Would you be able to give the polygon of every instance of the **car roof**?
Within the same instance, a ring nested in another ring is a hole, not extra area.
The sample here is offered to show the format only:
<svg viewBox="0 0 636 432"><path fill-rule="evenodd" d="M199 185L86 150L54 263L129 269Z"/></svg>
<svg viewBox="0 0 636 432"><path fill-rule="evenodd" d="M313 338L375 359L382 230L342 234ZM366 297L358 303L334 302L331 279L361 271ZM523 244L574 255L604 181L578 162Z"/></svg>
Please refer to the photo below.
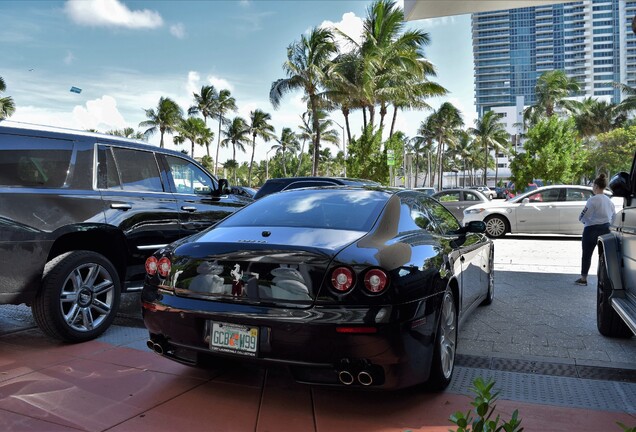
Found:
<svg viewBox="0 0 636 432"><path fill-rule="evenodd" d="M0 133L4 133L18 135L32 135L36 133L40 136L45 137L63 139L70 139L79 137L94 138L103 143L107 142L124 144L128 147L152 151L158 151L193 160L191 157L183 153L149 144L146 142L129 138L100 133L53 126L34 124L9 120L3 120L0 124Z"/></svg>
<svg viewBox="0 0 636 432"><path fill-rule="evenodd" d="M452 188L450 189L445 189L436 193L432 195L433 197L441 195L447 193L459 192L461 191L473 193L484 198L485 200L489 199L480 191L476 189L468 188Z"/></svg>
<svg viewBox="0 0 636 432"><path fill-rule="evenodd" d="M331 184L344 185L358 185L381 186L379 183L371 180L343 177L332 177L318 176L314 177L310 176L305 176L301 177L290 177L274 178L266 180L264 184L260 187L254 197L255 199L259 199L270 194L279 192L288 189L292 184L299 183L301 184L294 188L302 187L302 182L327 182Z"/></svg>

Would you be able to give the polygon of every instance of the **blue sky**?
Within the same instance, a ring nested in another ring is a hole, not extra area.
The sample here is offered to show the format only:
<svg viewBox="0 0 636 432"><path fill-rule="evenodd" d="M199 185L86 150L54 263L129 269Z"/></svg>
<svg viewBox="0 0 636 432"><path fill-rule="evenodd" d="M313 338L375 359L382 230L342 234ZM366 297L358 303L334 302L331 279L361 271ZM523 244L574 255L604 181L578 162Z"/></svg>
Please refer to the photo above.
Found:
<svg viewBox="0 0 636 432"><path fill-rule="evenodd" d="M301 93L286 95L277 111L271 106L268 96L272 82L285 76L281 66L286 59L286 47L314 26L335 26L354 38L358 35L370 1L269 1L265 0L133 1L118 0L18 1L3 0L0 4L0 74L8 87L4 95L13 97L17 110L11 120L81 129L94 128L102 131L132 127L139 130L138 124L145 119L143 108L155 108L161 96L174 98L185 111L193 103L192 92L199 91L202 85L212 84L218 89L228 88L236 99L239 110L236 114L248 118L250 111L259 108L270 113L278 135L283 127L296 127L304 110ZM435 107L448 100L462 110L466 124L471 126L474 120L472 44L469 15L410 22L406 24L430 32L432 42L424 54L437 66L437 81L451 92L446 98L431 99L430 104ZM409 136L414 135L426 112L407 112L399 114L397 127ZM263 159L272 143L257 143L256 159ZM355 135L359 135L360 112L352 114ZM220 163L231 157L231 149L221 149ZM238 154L238 162L249 161L249 154ZM331 117L344 126L342 116L336 112ZM80 94L70 92L71 85L81 88ZM216 122L208 120L211 130L217 130ZM150 143L159 143L157 136L150 139ZM203 155L203 149L197 149L197 155Z"/></svg>

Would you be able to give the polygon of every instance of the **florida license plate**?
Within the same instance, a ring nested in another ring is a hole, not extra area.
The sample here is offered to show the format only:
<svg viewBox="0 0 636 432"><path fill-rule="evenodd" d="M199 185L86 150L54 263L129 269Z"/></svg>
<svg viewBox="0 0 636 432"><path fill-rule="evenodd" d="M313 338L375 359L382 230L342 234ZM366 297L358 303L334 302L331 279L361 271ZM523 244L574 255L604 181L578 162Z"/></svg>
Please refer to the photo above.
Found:
<svg viewBox="0 0 636 432"><path fill-rule="evenodd" d="M255 357L257 352L258 331L258 327L252 327L227 323L213 322L211 328L210 349L214 351L220 352L237 354Z"/></svg>

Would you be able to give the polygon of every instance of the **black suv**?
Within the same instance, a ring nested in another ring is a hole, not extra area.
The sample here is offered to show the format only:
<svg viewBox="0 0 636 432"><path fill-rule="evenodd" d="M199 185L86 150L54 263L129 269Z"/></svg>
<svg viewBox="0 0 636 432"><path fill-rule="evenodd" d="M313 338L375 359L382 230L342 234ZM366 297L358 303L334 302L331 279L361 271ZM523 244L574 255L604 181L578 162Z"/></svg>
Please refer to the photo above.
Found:
<svg viewBox="0 0 636 432"><path fill-rule="evenodd" d="M288 177L284 178L280 178L268 179L258 190L254 196L255 200L263 197L267 195L285 190L296 189L308 187L318 187L323 186L346 185L369 186L380 186L380 184L374 181L361 179L338 177Z"/></svg>
<svg viewBox="0 0 636 432"><path fill-rule="evenodd" d="M142 287L146 258L163 246L208 227L252 200L227 194L227 180L218 180L195 161L184 154L112 136L7 122L0 125L0 304L26 304L31 306L33 315L40 328L50 336L71 342L85 341L100 336L113 321L119 305L121 292Z"/></svg>
<svg viewBox="0 0 636 432"><path fill-rule="evenodd" d="M636 331L636 158L635 154L630 173L622 172L614 176L610 181L609 186L614 196L624 198L623 208L616 215L610 233L599 238L598 247L599 258L597 275L598 279L597 292L597 326L600 333L606 336L615 337L631 337Z"/></svg>

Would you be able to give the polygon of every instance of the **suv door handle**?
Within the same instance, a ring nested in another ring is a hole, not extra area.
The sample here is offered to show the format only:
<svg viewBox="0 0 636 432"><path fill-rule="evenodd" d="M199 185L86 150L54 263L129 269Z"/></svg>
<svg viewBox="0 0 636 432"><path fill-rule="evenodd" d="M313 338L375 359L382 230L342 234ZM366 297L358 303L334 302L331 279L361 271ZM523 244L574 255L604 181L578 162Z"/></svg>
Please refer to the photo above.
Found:
<svg viewBox="0 0 636 432"><path fill-rule="evenodd" d="M111 203L110 207L113 209L124 210L124 211L129 210L133 207L132 206L131 204L123 203Z"/></svg>
<svg viewBox="0 0 636 432"><path fill-rule="evenodd" d="M189 212L194 212L198 209L194 206L183 206L182 205L181 210Z"/></svg>

